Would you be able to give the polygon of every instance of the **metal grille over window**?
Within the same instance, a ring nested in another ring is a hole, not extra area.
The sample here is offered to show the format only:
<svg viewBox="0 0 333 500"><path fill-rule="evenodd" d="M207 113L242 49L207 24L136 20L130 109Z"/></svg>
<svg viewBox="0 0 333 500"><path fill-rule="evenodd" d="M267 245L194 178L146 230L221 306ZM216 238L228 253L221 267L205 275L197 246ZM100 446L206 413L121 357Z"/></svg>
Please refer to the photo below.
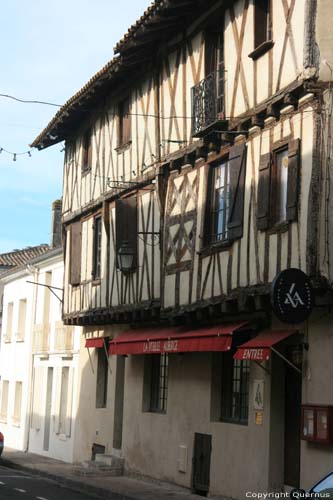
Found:
<svg viewBox="0 0 333 500"><path fill-rule="evenodd" d="M228 353L223 356L222 373L222 407L221 416L222 420L246 424L248 420L249 390L249 371L250 365L248 360L237 360L233 359L232 354Z"/></svg>
<svg viewBox="0 0 333 500"><path fill-rule="evenodd" d="M151 391L150 410L154 412L166 412L167 404L168 380L168 354L164 353L165 354L155 355L152 356L151 375Z"/></svg>

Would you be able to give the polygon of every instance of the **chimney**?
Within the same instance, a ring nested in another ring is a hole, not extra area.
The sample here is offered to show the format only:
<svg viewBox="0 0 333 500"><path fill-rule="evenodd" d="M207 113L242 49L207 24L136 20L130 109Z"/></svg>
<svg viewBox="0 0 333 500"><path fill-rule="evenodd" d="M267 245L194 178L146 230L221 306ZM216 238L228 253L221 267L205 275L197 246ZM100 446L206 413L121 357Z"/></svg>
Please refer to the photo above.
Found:
<svg viewBox="0 0 333 500"><path fill-rule="evenodd" d="M52 215L51 238L51 248L58 247L62 245L62 224L61 220L62 210L62 199L56 200L52 203Z"/></svg>

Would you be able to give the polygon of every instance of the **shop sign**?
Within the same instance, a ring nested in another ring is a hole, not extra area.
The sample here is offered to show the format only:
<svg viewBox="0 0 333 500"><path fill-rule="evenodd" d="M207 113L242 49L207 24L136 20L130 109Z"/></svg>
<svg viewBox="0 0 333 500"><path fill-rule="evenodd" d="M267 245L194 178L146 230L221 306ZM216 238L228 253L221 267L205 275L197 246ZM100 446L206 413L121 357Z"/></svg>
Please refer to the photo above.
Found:
<svg viewBox="0 0 333 500"><path fill-rule="evenodd" d="M258 411L256 412L255 413L255 421L256 425L261 425L259 426L263 425L263 412L259 411Z"/></svg>
<svg viewBox="0 0 333 500"><path fill-rule="evenodd" d="M271 291L271 303L273 310L278 318L285 323L296 324L305 321L309 316L314 306L314 295L311 283L307 275L299 269L295 268L291 268L280 272L273 281Z"/></svg>
<svg viewBox="0 0 333 500"><path fill-rule="evenodd" d="M178 340L160 340L156 341L150 341L144 342L143 347L143 352L146 353L155 353L174 352L178 352Z"/></svg>

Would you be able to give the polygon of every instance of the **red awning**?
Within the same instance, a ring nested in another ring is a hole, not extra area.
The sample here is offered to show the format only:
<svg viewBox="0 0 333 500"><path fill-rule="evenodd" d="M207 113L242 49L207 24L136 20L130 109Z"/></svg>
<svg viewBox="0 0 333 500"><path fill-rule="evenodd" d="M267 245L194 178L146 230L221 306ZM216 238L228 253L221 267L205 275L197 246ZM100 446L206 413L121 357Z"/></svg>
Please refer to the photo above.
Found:
<svg viewBox="0 0 333 500"><path fill-rule="evenodd" d="M241 345L235 353L234 358L240 360L245 360L264 361L270 358L271 351L271 347L290 336L298 332L295 330L283 330L281 331L264 331L251 340Z"/></svg>
<svg viewBox="0 0 333 500"><path fill-rule="evenodd" d="M244 321L238 323L221 325L191 330L179 327L158 329L156 328L131 330L121 334L110 342L109 347L109 354L115 354L119 355L174 352L226 351L230 350L232 342L232 333L248 323Z"/></svg>
<svg viewBox="0 0 333 500"><path fill-rule="evenodd" d="M103 348L104 342L105 339L103 337L99 337L97 338L90 338L86 339L85 347L88 348Z"/></svg>

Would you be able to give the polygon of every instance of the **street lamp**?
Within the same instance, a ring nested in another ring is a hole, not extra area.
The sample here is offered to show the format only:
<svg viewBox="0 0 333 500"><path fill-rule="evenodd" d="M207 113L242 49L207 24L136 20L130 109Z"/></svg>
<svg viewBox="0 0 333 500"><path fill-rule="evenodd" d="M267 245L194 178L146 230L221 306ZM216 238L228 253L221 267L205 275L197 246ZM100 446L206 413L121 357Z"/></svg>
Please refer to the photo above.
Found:
<svg viewBox="0 0 333 500"><path fill-rule="evenodd" d="M133 248L129 245L128 241L124 241L118 251L117 258L118 268L124 273L129 273L134 271L134 262L135 254Z"/></svg>

